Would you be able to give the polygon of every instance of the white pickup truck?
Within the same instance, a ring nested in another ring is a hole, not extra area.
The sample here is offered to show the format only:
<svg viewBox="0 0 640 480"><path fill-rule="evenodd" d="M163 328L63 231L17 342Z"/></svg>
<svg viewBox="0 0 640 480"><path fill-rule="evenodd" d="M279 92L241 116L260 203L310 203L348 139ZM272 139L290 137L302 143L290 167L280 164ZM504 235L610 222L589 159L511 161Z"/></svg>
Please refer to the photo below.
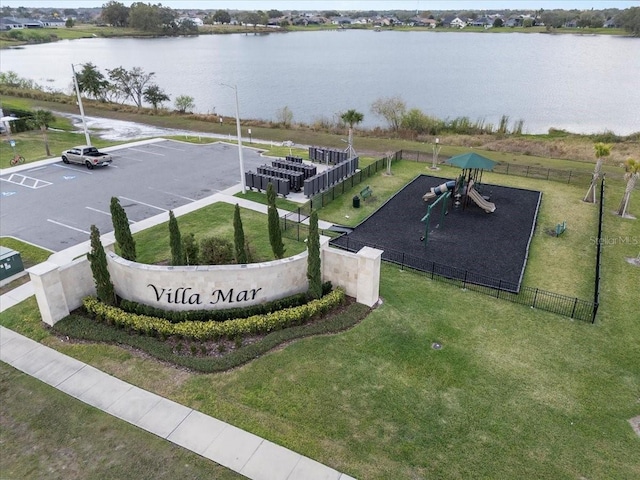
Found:
<svg viewBox="0 0 640 480"><path fill-rule="evenodd" d="M62 161L67 164L72 163L82 164L86 165L88 169L92 169L96 166L104 166L109 165L112 161L111 155L101 152L96 147L85 145L77 146L63 152L62 155Z"/></svg>

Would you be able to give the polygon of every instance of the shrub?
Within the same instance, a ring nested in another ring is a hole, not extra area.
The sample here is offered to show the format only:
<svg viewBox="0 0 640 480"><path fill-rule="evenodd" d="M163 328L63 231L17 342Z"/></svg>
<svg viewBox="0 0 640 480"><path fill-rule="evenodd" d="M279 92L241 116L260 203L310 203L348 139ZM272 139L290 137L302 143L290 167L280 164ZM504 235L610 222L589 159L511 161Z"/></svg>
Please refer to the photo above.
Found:
<svg viewBox="0 0 640 480"><path fill-rule="evenodd" d="M234 249L232 243L228 240L221 237L212 236L202 239L200 247L200 261L206 265L217 265L234 264Z"/></svg>
<svg viewBox="0 0 640 480"><path fill-rule="evenodd" d="M179 228L178 223L171 209L169 212L169 230L170 238L171 260L171 265L176 266L185 264L184 251L183 253L181 237Z"/></svg>
<svg viewBox="0 0 640 480"><path fill-rule="evenodd" d="M187 321L173 324L164 319L144 315L130 314L119 308L100 302L96 297L86 297L83 301L84 309L100 321L110 323L118 327L143 334L161 337L178 336L182 338L203 341L225 337L231 339L241 336L266 333L297 325L301 325L313 318L324 314L344 302L346 293L341 289L336 289L320 299L312 301L300 306L281 310L263 315L256 315L246 318L229 320L222 322L197 322Z"/></svg>
<svg viewBox="0 0 640 480"><path fill-rule="evenodd" d="M192 233L190 233L182 239L183 247L183 252L185 259L186 265L198 265L199 261L199 247L195 239L195 235Z"/></svg>

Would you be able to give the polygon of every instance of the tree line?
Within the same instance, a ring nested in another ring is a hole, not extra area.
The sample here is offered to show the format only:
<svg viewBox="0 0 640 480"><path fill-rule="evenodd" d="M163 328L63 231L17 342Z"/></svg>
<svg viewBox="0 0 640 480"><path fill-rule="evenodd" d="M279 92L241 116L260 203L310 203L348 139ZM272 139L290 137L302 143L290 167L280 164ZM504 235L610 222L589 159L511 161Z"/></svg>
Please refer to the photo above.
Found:
<svg viewBox="0 0 640 480"><path fill-rule="evenodd" d="M154 5L141 2L133 2L129 8L119 1L112 0L102 6L101 19L102 21L115 27L128 27L147 32L160 33L167 35L176 35L197 33L197 26L191 19L180 19L176 11L159 3Z"/></svg>
<svg viewBox="0 0 640 480"><path fill-rule="evenodd" d="M140 110L143 100L152 105L155 112L164 103L170 101L170 96L156 84L152 82L155 72L146 73L141 67L134 67L128 70L121 66L113 69L107 69L107 77L99 71L97 67L90 62L81 65L81 70L76 75L79 91L86 96L102 102L120 102L132 101ZM193 102L193 97L186 95L176 96L175 105L177 110L182 113L192 110L195 106Z"/></svg>

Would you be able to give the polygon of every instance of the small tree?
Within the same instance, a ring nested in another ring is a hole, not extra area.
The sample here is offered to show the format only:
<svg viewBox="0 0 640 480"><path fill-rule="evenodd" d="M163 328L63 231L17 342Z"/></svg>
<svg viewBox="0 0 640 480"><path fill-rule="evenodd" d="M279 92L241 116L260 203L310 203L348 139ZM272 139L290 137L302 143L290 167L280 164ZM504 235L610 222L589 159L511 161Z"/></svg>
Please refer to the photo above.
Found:
<svg viewBox="0 0 640 480"><path fill-rule="evenodd" d="M160 106L162 103L170 100L170 98L158 85L152 84L145 89L143 93L144 100L149 103L153 106L154 112L157 112L158 106Z"/></svg>
<svg viewBox="0 0 640 480"><path fill-rule="evenodd" d="M169 212L169 231L170 237L171 259L171 265L176 266L185 264L185 258L184 253L182 247L181 236L177 220L174 215L172 209Z"/></svg>
<svg viewBox="0 0 640 480"><path fill-rule="evenodd" d="M349 157L351 157L354 151L353 146L353 127L358 124L362 122L364 118L363 114L353 109L350 109L342 114L341 117L342 120L349 125L348 135L348 139Z"/></svg>
<svg viewBox="0 0 640 480"><path fill-rule="evenodd" d="M601 175L601 170L604 157L609 156L611 151L611 146L600 142L595 144L594 143L594 148L597 161L596 164L589 189L583 200L583 201L587 202L596 203L596 189L598 180Z"/></svg>
<svg viewBox="0 0 640 480"><path fill-rule="evenodd" d="M100 233L98 229L95 225L91 225L90 232L91 251L87 254L92 272L96 288L96 295L99 300L108 305L115 305L115 293L114 289L107 266L106 254L100 239Z"/></svg>
<svg viewBox="0 0 640 480"><path fill-rule="evenodd" d="M385 98L379 98L372 104L371 109L373 113L385 119L390 127L394 132L398 131L403 117L406 111L406 104L398 95L393 97Z"/></svg>
<svg viewBox="0 0 640 480"><path fill-rule="evenodd" d="M51 111L40 109L36 109L28 123L33 128L38 128L41 130L43 137L47 156L51 156L51 154L48 139L47 130L50 124L54 122L55 119L53 114Z"/></svg>
<svg viewBox="0 0 640 480"><path fill-rule="evenodd" d="M120 251L121 256L126 259L132 261L136 261L136 252L135 241L131 233L128 219L125 210L120 204L119 200L116 196L111 198L110 208L114 230L115 238Z"/></svg>
<svg viewBox="0 0 640 480"><path fill-rule="evenodd" d="M67 18L67 20L65 22L65 27L67 28L71 28L73 27L75 23L73 18Z"/></svg>
<svg viewBox="0 0 640 480"><path fill-rule="evenodd" d="M321 261L320 254L320 245L318 223L318 216L316 211L314 210L311 215L310 220L309 235L307 241L308 256L307 275L309 283L308 296L313 299L319 299L322 295Z"/></svg>
<svg viewBox="0 0 640 480"><path fill-rule="evenodd" d="M284 128L288 128L291 124L293 120L293 113L288 106L285 106L281 109L277 110L276 115L276 122L284 127Z"/></svg>
<svg viewBox="0 0 640 480"><path fill-rule="evenodd" d="M185 255L185 263L188 265L199 265L199 247L195 239L194 233L190 233L182 238L184 257Z"/></svg>
<svg viewBox="0 0 640 480"><path fill-rule="evenodd" d="M236 263L240 264L244 264L248 263L247 258L247 254L245 248L245 239L241 217L240 212L240 207L236 203L234 213L234 219L233 223L234 229L234 239L235 255Z"/></svg>
<svg viewBox="0 0 640 480"><path fill-rule="evenodd" d="M276 192L272 183L270 182L267 188L268 218L268 222L269 238L273 253L276 259L280 259L283 258L285 251L284 245L282 241L282 237L279 218L276 205Z"/></svg>
<svg viewBox="0 0 640 480"><path fill-rule="evenodd" d="M188 111L192 111L195 107L194 101L193 97L186 95L181 95L175 98L175 106L176 110L180 113L185 113Z"/></svg>
<svg viewBox="0 0 640 480"><path fill-rule="evenodd" d="M628 206L630 201L630 197L640 175L640 162L633 159L628 159L625 163L625 178L627 182L624 194L617 212L617 214L624 217L627 213Z"/></svg>

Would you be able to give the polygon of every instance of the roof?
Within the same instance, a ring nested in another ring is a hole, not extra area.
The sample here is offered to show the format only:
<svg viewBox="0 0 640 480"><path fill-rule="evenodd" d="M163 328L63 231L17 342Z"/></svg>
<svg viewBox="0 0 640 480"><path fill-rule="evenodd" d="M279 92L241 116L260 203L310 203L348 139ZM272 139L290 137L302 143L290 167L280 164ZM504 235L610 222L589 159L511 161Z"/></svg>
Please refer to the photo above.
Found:
<svg viewBox="0 0 640 480"><path fill-rule="evenodd" d="M464 169L475 169L492 170L496 162L478 154L474 153L467 153L452 157L444 163Z"/></svg>

